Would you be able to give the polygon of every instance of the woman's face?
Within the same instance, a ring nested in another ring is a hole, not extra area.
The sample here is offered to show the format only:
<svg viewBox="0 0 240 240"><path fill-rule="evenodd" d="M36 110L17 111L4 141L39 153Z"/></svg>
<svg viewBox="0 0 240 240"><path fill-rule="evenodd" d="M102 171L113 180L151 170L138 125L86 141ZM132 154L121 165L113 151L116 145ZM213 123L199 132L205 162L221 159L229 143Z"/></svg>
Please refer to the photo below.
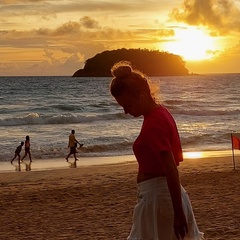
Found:
<svg viewBox="0 0 240 240"><path fill-rule="evenodd" d="M117 97L116 96L116 101L117 101L119 105L123 107L125 114L129 114L133 116L134 117L138 117L142 115L143 115L143 108L141 98L140 96L134 96L130 94L126 93L125 93L121 95Z"/></svg>

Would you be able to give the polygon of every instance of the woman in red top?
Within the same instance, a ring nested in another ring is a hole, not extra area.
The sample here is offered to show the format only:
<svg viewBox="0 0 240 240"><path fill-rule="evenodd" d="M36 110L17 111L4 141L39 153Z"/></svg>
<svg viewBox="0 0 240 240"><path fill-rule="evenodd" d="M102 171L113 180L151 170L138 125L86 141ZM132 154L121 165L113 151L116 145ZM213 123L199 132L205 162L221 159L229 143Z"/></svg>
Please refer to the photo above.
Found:
<svg viewBox="0 0 240 240"><path fill-rule="evenodd" d="M184 188L181 186L177 167L181 161L183 161L181 144L176 124L170 112L163 106L159 104L155 96L159 89L149 81L146 76L139 71L133 69L128 62L119 62L114 65L111 70L113 77L110 86L111 93L115 98L119 105L123 107L125 113L136 117L143 116L144 118L140 133L133 145L133 150L139 165L137 179L139 194L138 199L138 203L135 207L134 212L132 228L128 240L168 240L185 239L198 240L203 239L203 234L199 231L195 220L190 201Z"/></svg>

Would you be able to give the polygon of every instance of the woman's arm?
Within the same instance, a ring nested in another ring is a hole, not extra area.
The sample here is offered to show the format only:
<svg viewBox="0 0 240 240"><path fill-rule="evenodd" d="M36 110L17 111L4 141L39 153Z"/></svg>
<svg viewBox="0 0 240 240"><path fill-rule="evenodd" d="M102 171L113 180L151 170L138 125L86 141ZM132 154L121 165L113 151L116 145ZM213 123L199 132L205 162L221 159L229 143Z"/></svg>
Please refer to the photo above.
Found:
<svg viewBox="0 0 240 240"><path fill-rule="evenodd" d="M171 152L163 151L165 152L161 152L161 157L163 165L165 169L166 178L172 201L174 213L174 228L177 239L184 238L188 231L186 219L185 215L183 211L181 193L181 189L178 171L172 152Z"/></svg>

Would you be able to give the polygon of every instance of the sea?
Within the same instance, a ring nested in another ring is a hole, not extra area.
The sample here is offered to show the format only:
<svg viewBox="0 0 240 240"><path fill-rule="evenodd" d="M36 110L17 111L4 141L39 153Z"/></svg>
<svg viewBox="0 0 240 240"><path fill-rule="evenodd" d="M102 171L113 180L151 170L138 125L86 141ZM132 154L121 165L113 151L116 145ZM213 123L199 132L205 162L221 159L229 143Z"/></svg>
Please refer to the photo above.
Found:
<svg viewBox="0 0 240 240"><path fill-rule="evenodd" d="M0 77L0 162L8 162L13 158L16 147L25 139L26 135L30 136L32 160L60 158L64 160L69 151L68 146L68 137L72 129L74 129L76 138L85 145L78 152L78 157L99 157L131 155L133 142L140 132L143 117L136 118L126 115L110 94L109 89L110 78L88 78L84 77L78 78L68 76L22 77ZM152 77L151 79L159 85L159 96L161 103L167 107L173 115L177 124L184 152L214 151L231 150L231 133L240 132L240 74L208 74L206 75L174 76L168 77Z"/></svg>

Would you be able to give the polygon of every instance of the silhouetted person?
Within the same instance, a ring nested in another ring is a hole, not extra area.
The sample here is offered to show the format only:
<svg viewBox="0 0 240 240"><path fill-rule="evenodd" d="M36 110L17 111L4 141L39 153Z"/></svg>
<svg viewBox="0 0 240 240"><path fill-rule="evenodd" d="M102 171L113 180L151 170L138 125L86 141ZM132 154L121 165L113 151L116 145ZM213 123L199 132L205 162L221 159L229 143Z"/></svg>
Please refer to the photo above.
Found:
<svg viewBox="0 0 240 240"><path fill-rule="evenodd" d="M66 158L67 163L68 161L68 159L73 153L75 161L77 161L78 160L76 156L76 152L77 144L79 144L81 148L84 145L80 143L79 143L75 137L75 130L72 130L70 135L69 136L69 141L68 146L70 149L70 151Z"/></svg>
<svg viewBox="0 0 240 240"><path fill-rule="evenodd" d="M11 165L12 164L15 158L18 157L18 163L20 163L20 153L22 149L22 147L24 144L24 142L21 142L19 146L17 147L15 151L15 155L11 161Z"/></svg>
<svg viewBox="0 0 240 240"><path fill-rule="evenodd" d="M133 225L129 235L128 240L145 239L160 239L164 240L189 239L203 239L202 235L197 226L191 204L187 194L180 183L178 169L179 162L183 161L182 150L180 139L176 123L170 112L157 99L158 88L143 73L134 68L127 62L119 62L114 65L111 70L113 77L110 86L111 93L118 103L123 109L125 113L137 117L143 116L143 123L139 135L133 145L133 150L138 163L138 172L137 176L138 190L138 202L134 209Z"/></svg>
<svg viewBox="0 0 240 240"><path fill-rule="evenodd" d="M21 160L22 162L24 158L28 155L29 157L30 162L32 162L30 148L30 137L28 136L26 136L25 145L25 153Z"/></svg>

